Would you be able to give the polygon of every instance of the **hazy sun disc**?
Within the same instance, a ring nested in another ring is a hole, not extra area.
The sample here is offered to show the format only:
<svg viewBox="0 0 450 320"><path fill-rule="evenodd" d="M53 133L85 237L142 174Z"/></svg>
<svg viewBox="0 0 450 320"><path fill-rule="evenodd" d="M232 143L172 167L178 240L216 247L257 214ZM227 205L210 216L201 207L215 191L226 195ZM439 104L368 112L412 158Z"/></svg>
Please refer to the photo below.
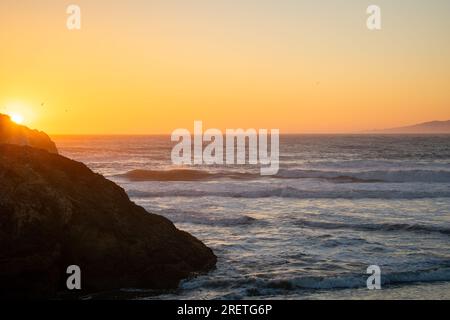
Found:
<svg viewBox="0 0 450 320"><path fill-rule="evenodd" d="M22 124L24 120L22 116L18 114L11 114L11 116L10 116L12 121L18 124Z"/></svg>

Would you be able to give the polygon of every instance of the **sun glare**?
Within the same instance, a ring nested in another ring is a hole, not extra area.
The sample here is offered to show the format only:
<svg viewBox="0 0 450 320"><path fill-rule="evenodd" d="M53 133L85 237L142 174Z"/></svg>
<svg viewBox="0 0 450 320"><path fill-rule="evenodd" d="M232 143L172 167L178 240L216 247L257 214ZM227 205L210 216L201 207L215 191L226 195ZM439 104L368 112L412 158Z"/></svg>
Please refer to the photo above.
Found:
<svg viewBox="0 0 450 320"><path fill-rule="evenodd" d="M10 116L12 121L18 124L22 124L24 120L22 116L19 114L11 114Z"/></svg>

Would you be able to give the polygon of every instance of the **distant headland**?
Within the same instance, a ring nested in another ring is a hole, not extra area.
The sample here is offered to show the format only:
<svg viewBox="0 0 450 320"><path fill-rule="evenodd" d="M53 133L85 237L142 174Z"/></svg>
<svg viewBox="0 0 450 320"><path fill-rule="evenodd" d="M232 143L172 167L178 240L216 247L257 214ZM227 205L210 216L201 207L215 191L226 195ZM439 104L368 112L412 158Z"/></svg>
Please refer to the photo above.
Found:
<svg viewBox="0 0 450 320"><path fill-rule="evenodd" d="M394 134L450 134L450 120L445 121L434 121L421 123L408 126L392 128L379 130L373 130L365 132L366 133Z"/></svg>

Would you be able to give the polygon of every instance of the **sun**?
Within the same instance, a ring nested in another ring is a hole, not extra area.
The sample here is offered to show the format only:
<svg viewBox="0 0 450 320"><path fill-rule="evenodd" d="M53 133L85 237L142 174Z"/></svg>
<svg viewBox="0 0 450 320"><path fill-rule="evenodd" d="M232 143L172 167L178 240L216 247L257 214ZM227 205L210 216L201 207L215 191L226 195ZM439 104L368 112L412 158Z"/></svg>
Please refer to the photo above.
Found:
<svg viewBox="0 0 450 320"><path fill-rule="evenodd" d="M10 115L11 120L17 124L22 124L24 120L23 116L19 114L15 113Z"/></svg>
<svg viewBox="0 0 450 320"><path fill-rule="evenodd" d="M21 125L29 125L33 122L36 117L33 109L30 104L19 101L13 101L11 102L7 102L0 112L5 114L9 116L12 122Z"/></svg>

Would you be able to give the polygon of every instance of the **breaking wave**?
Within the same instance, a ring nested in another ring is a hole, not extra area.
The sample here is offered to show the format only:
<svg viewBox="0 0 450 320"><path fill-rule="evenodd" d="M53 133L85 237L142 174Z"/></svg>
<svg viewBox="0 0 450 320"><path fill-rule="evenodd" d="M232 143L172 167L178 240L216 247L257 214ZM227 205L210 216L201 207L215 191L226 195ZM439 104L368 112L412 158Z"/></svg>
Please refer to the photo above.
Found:
<svg viewBox="0 0 450 320"><path fill-rule="evenodd" d="M162 215L168 218L175 223L188 223L220 227L250 226L257 223L261 224L265 222L247 215L242 215L226 217L222 217L218 216L205 214L201 212L183 211L177 211L168 209L166 210L157 210L159 211L149 210L154 213Z"/></svg>
<svg viewBox="0 0 450 320"><path fill-rule="evenodd" d="M255 295L265 295L279 291L309 290L312 289L322 290L339 289L366 288L367 274L344 274L339 276L320 277L314 276L297 277L277 280L266 280L255 278L250 279L222 280L213 280L209 279L204 281L194 282L185 282L181 285L186 289L195 289L195 287L223 288L232 287L247 287L247 291L251 291ZM399 285L411 283L424 283L444 281L450 281L450 268L446 267L424 270L420 270L407 272L389 273L385 273L381 278L381 286L392 285Z"/></svg>
<svg viewBox="0 0 450 320"><path fill-rule="evenodd" d="M269 287L275 288L298 289L334 289L357 288L362 288L366 287L367 275L345 275L334 277L304 277L296 278L286 281L279 281L273 280L268 283ZM385 274L381 278L381 285L389 285L394 284L396 285L417 282L425 282L450 281L450 268L441 268L443 269L419 270L421 271L404 272Z"/></svg>
<svg viewBox="0 0 450 320"><path fill-rule="evenodd" d="M347 182L353 183L376 182L391 182L395 183L408 182L445 183L450 182L450 171L444 170L383 170L349 171L317 170L289 169L280 169L279 173L268 178L289 179L321 179L344 183ZM227 171L211 172L206 170L196 169L151 170L138 169L140 170L133 170L117 176L133 181L194 181L226 179L241 180L253 180L263 178L259 173L241 172Z"/></svg>
<svg viewBox="0 0 450 320"><path fill-rule="evenodd" d="M308 170L281 170L277 176L283 178L313 178L337 180L345 181L347 178L349 181L360 182L420 182L441 183L450 182L450 171L442 170L384 170L362 171L342 171Z"/></svg>
<svg viewBox="0 0 450 320"><path fill-rule="evenodd" d="M325 229L349 229L363 231L403 231L423 233L439 233L447 235L450 235L450 228L443 227L439 227L428 225L415 224L395 223L382 223L378 224L374 223L360 224L353 224L330 222L314 221L303 219L295 222L297 226Z"/></svg>
<svg viewBox="0 0 450 320"><path fill-rule="evenodd" d="M315 191L309 190L302 190L291 187L281 187L279 188L260 190L231 190L227 191L209 190L181 189L166 191L158 190L152 191L128 190L127 192L130 197L144 198L169 197L213 197L246 198L254 199L257 198L284 198L307 199L399 199L413 199L436 198L446 198L450 197L450 191L425 191L381 190L329 190L325 191L319 190Z"/></svg>
<svg viewBox="0 0 450 320"><path fill-rule="evenodd" d="M194 181L209 180L225 178L240 180L246 180L259 178L257 174L237 172L236 173L230 172L226 172L214 173L202 170L188 169L174 169L172 170L133 170L121 175L117 175L117 177L122 177L132 181Z"/></svg>

